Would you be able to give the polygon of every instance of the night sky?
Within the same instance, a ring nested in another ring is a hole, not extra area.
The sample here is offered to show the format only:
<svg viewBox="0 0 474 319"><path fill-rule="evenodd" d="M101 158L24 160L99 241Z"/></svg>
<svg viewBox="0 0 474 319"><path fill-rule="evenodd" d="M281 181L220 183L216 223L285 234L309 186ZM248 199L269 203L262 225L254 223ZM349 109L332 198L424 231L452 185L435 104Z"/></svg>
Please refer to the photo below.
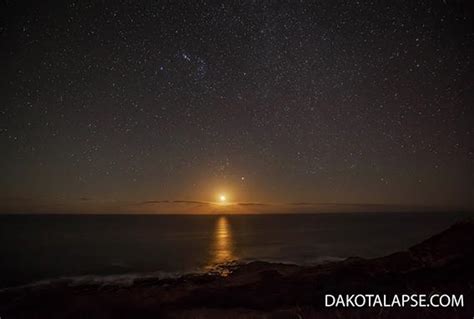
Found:
<svg viewBox="0 0 474 319"><path fill-rule="evenodd" d="M473 6L467 1L261 1L78 1L1 1L1 14L0 194L0 212L207 212L223 210L244 212L427 209L444 210L474 208L474 84L473 59L474 55ZM228 197L229 206L211 204L221 192Z"/></svg>

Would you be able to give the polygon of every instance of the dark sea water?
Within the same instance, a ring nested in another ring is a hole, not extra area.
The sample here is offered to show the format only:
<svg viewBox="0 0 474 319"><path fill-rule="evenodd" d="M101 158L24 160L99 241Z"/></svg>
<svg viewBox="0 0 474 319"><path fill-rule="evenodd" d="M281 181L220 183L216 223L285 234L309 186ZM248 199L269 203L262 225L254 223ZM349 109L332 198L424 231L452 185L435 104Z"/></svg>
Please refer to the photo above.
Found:
<svg viewBox="0 0 474 319"><path fill-rule="evenodd" d="M244 262L254 260L278 261L302 264L313 264L349 256L372 257L380 256L407 248L447 228L456 221L472 216L467 213L347 213L343 214L203 216L179 215L0 215L0 287L9 287L29 283L34 281L74 276L96 275L101 276L142 274L151 273L160 275L209 270L215 265L235 260Z"/></svg>

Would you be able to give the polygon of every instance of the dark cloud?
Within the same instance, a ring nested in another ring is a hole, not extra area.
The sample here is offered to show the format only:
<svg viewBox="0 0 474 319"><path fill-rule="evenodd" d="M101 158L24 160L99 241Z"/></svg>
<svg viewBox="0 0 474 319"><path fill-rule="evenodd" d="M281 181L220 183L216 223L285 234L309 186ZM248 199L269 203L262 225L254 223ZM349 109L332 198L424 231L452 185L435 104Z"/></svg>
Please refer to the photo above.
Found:
<svg viewBox="0 0 474 319"><path fill-rule="evenodd" d="M203 205L204 204L210 204L210 202L201 201L193 200L146 200L148 201L143 201L138 204L142 205L161 204L199 204Z"/></svg>
<svg viewBox="0 0 474 319"><path fill-rule="evenodd" d="M139 204L144 205L153 204L170 203L172 202L168 200L147 200L149 201L144 201L139 203Z"/></svg>
<svg viewBox="0 0 474 319"><path fill-rule="evenodd" d="M265 203L249 202L240 202L242 203L238 203L235 205L244 206L268 206L272 204L269 204Z"/></svg>
<svg viewBox="0 0 474 319"><path fill-rule="evenodd" d="M298 202L294 203L289 203L289 205L294 206L305 206L316 205L315 203L303 202Z"/></svg>
<svg viewBox="0 0 474 319"><path fill-rule="evenodd" d="M210 204L212 203L204 201L190 200L174 200L173 203L184 204L198 204L205 205Z"/></svg>

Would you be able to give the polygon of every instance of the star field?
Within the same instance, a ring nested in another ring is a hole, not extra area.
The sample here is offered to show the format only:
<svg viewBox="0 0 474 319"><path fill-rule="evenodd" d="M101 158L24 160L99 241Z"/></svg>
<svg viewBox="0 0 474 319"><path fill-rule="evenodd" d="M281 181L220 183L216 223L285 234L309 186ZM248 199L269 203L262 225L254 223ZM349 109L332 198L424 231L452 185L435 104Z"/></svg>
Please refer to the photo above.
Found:
<svg viewBox="0 0 474 319"><path fill-rule="evenodd" d="M44 3L16 1L1 3L1 93L0 118L1 172L0 191L12 209L27 202L56 201L65 209L82 198L95 201L210 200L217 189L229 189L237 202L290 202L380 204L472 209L474 205L473 80L473 7L466 1L417 1L389 2L357 1L223 1L59 1Z"/></svg>

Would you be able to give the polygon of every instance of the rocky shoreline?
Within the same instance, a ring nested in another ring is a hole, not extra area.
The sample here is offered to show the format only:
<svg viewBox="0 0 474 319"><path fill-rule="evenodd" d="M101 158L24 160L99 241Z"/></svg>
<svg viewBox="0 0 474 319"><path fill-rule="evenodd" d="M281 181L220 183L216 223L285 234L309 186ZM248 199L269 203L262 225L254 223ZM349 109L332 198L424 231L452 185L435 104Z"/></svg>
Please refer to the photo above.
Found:
<svg viewBox="0 0 474 319"><path fill-rule="evenodd" d="M174 278L161 279L151 277L137 278L130 284L106 284L102 283L74 284L67 280L13 289L7 289L0 292L0 317L5 318L206 318L410 318L472 318L474 311L474 222L470 220L458 223L446 230L404 251L373 259L352 258L310 267L262 262L252 262L248 264L228 267L228 275L223 277L220 273L195 274ZM323 297L327 294L352 294L431 294L436 293L464 295L464 307L447 308L325 308Z"/></svg>

